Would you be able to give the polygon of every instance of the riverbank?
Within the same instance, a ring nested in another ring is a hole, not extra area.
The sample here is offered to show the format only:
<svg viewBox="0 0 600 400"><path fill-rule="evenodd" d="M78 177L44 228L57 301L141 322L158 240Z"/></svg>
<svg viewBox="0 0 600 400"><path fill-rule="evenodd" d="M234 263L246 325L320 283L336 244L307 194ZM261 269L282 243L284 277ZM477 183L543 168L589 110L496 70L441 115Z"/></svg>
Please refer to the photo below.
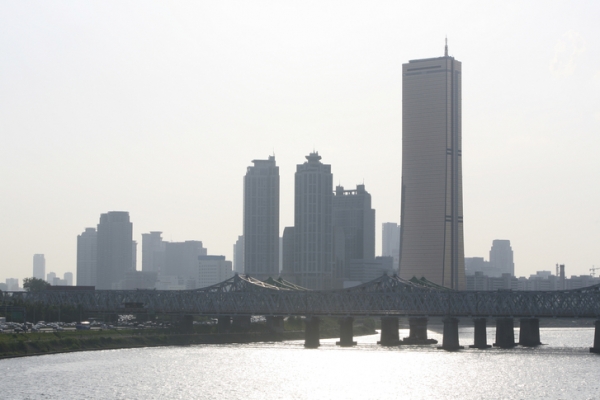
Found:
<svg viewBox="0 0 600 400"><path fill-rule="evenodd" d="M0 359L49 354L72 352L162 346L184 346L200 344L234 344L291 340L304 340L304 331L300 330L277 333L265 332L204 333L180 333L161 330L113 330L95 331L72 331L68 332L4 334L0 335ZM328 328L321 331L321 339L339 337L339 329ZM375 334L375 330L364 326L359 326L354 328L355 336Z"/></svg>

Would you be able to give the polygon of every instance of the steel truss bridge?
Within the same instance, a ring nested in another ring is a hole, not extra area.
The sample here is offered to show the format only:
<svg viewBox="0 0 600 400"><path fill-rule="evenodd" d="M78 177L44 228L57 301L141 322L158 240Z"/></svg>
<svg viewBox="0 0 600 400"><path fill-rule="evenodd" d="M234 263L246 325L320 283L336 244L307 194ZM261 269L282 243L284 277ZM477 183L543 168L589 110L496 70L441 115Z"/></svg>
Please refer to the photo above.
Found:
<svg viewBox="0 0 600 400"><path fill-rule="evenodd" d="M484 317L565 317L600 318L600 285L575 290L555 291L456 291L415 281L408 281L395 276L384 276L362 285L342 290L312 291L294 285L281 279L260 281L247 276L236 276L213 286L195 290L173 291L147 290L74 290L62 291L48 290L36 292L3 292L2 304L42 304L50 306L74 306L90 312L107 313L124 313L137 312L223 316L265 315L272 316L457 316Z"/></svg>

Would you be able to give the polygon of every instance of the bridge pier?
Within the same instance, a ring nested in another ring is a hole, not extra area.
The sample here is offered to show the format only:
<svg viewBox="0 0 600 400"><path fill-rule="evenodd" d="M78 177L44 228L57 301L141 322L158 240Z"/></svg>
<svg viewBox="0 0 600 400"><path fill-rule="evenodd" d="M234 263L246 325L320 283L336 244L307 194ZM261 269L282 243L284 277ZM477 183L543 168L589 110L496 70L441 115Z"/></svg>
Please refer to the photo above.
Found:
<svg viewBox="0 0 600 400"><path fill-rule="evenodd" d="M181 317L180 324L180 331L187 333L189 333L193 332L193 315L184 315Z"/></svg>
<svg viewBox="0 0 600 400"><path fill-rule="evenodd" d="M235 316L234 318L233 316L231 323L231 327L240 330L247 330L250 328L251 322L251 317L249 316Z"/></svg>
<svg viewBox="0 0 600 400"><path fill-rule="evenodd" d="M474 326L474 344L469 346L470 348L487 349L493 346L487 344L487 326L486 328L487 320L484 318L473 318Z"/></svg>
<svg viewBox="0 0 600 400"><path fill-rule="evenodd" d="M494 344L494 346L502 348L511 348L515 346L514 335L514 318L496 318L496 341Z"/></svg>
<svg viewBox="0 0 600 400"><path fill-rule="evenodd" d="M320 321L319 317L311 316L305 318L305 348L318 348L320 345L320 334L319 329Z"/></svg>
<svg viewBox="0 0 600 400"><path fill-rule="evenodd" d="M266 319L267 329L268 327L269 332L274 333L283 333L284 331L284 317L280 316L267 316Z"/></svg>
<svg viewBox="0 0 600 400"><path fill-rule="evenodd" d="M355 341L353 341L353 327L354 317L344 317L339 320L340 328L340 340L335 343L342 347L350 347L355 345L358 343Z"/></svg>
<svg viewBox="0 0 600 400"><path fill-rule="evenodd" d="M438 344L437 340L433 339L428 339L427 334L427 326L428 318L424 317L413 317L409 319L409 337L403 339L403 344Z"/></svg>
<svg viewBox="0 0 600 400"><path fill-rule="evenodd" d="M541 345L540 337L539 324L539 319L535 318L520 318L519 341L519 345L531 347Z"/></svg>
<svg viewBox="0 0 600 400"><path fill-rule="evenodd" d="M447 317L443 319L444 326L443 329L443 342L441 347L438 348L450 351L454 351L465 348L459 345L458 322L460 321L454 317Z"/></svg>
<svg viewBox="0 0 600 400"><path fill-rule="evenodd" d="M385 346L394 346L402 344L399 338L399 321L398 317L381 317L381 328L380 341L377 343Z"/></svg>
<svg viewBox="0 0 600 400"><path fill-rule="evenodd" d="M593 353L600 354L600 320L596 320L595 323L595 329L594 344L592 348L590 348L590 352Z"/></svg>
<svg viewBox="0 0 600 400"><path fill-rule="evenodd" d="M231 325L231 317L229 316L220 316L216 319L218 320L217 325L217 329L218 333L229 333Z"/></svg>

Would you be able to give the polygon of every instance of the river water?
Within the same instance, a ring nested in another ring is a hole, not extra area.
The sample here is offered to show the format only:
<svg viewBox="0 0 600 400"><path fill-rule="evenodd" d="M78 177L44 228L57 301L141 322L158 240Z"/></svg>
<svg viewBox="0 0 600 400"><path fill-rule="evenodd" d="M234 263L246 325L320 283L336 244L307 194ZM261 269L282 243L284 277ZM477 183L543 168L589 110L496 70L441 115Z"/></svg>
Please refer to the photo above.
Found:
<svg viewBox="0 0 600 400"><path fill-rule="evenodd" d="M541 341L548 344L536 348L492 349L484 350L468 349L449 353L432 346L408 346L385 348L377 345L378 335L356 337L358 345L352 348L338 348L334 339L321 340L320 349L304 349L302 341L224 345L197 345L185 347L163 347L83 352L0 360L0 398L13 399L367 399L600 399L600 355L588 353L594 337L594 328L541 328ZM473 328L462 328L460 332L461 345L473 344ZM488 328L488 342L493 342L494 329ZM441 334L429 330L430 337L441 340ZM408 330L400 330L401 337L408 336Z"/></svg>

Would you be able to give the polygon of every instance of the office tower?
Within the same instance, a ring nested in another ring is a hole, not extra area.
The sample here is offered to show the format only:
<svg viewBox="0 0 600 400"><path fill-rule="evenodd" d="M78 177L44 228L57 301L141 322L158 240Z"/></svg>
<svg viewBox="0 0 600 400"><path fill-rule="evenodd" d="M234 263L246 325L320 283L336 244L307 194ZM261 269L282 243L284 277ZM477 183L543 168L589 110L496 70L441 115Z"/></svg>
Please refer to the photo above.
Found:
<svg viewBox="0 0 600 400"><path fill-rule="evenodd" d="M132 254L132 262L131 269L134 271L138 270L137 269L137 241L133 240L132 241L132 246L131 250Z"/></svg>
<svg viewBox="0 0 600 400"><path fill-rule="evenodd" d="M400 226L395 223L388 222L382 224L382 256L387 257L393 257L393 269L398 271L399 263L400 241Z"/></svg>
<svg viewBox="0 0 600 400"><path fill-rule="evenodd" d="M44 254L34 254L33 259L33 277L39 279L44 279L46 274L45 273L45 258Z"/></svg>
<svg viewBox="0 0 600 400"><path fill-rule="evenodd" d="M46 276L46 280L50 285L54 285L54 281L56 277L56 273L52 272L49 272Z"/></svg>
<svg viewBox="0 0 600 400"><path fill-rule="evenodd" d="M96 274L97 252L97 232L95 228L86 228L84 232L77 236L77 286L96 286Z"/></svg>
<svg viewBox="0 0 600 400"><path fill-rule="evenodd" d="M193 289L197 288L198 266L198 257L207 255L207 249L204 249L202 241L186 241L184 242L165 242L165 267L161 275L181 277L185 282L186 288Z"/></svg>
<svg viewBox="0 0 600 400"><path fill-rule="evenodd" d="M423 277L437 284L456 289L465 289L463 230L461 152L461 63L448 55L446 50L444 57L412 60L403 65L403 104L401 242L400 274L401 278Z"/></svg>
<svg viewBox="0 0 600 400"><path fill-rule="evenodd" d="M490 263L492 268L499 270L500 273L508 273L514 276L514 271L513 252L510 244L510 240L493 240L492 246L490 252Z"/></svg>
<svg viewBox="0 0 600 400"><path fill-rule="evenodd" d="M225 256L206 255L198 256L197 265L197 273L198 287L200 288L210 286L225 281L233 276L232 266L232 262L225 260Z"/></svg>
<svg viewBox="0 0 600 400"><path fill-rule="evenodd" d="M235 272L239 274L244 274L244 236L240 235L237 240L233 247L233 252L234 256L233 267Z"/></svg>
<svg viewBox="0 0 600 400"><path fill-rule="evenodd" d="M156 272L160 273L164 270L165 258L165 244L161 236L162 232L154 231L153 232L142 234L142 271L147 272Z"/></svg>
<svg viewBox="0 0 600 400"><path fill-rule="evenodd" d="M283 232L281 249L282 251L282 268L281 275L285 280L296 281L293 273L294 269L295 249L295 244L294 227L285 227Z"/></svg>
<svg viewBox="0 0 600 400"><path fill-rule="evenodd" d="M6 278L5 283L6 281L7 291L18 291L20 290L19 283L19 279L17 278Z"/></svg>
<svg viewBox="0 0 600 400"><path fill-rule="evenodd" d="M103 290L115 289L119 287L120 283L125 277L126 272L133 270L132 251L133 242L132 237L132 224L130 220L128 212L113 211L101 215L99 223L97 226L97 253L96 276L96 289Z"/></svg>
<svg viewBox="0 0 600 400"><path fill-rule="evenodd" d="M73 286L73 273L71 272L68 272L64 273L63 279L65 283L66 286Z"/></svg>
<svg viewBox="0 0 600 400"><path fill-rule="evenodd" d="M333 267L333 223L332 219L333 181L331 166L321 163L321 157L316 151L306 156L306 162L297 166L295 177L295 223L294 230L295 242L294 269L293 273L296 284L311 289L332 289Z"/></svg>
<svg viewBox="0 0 600 400"><path fill-rule="evenodd" d="M351 260L375 259L375 211L371 207L371 196L365 189L365 185L357 185L355 190L344 190L343 186L336 187L332 210L333 214L335 266L334 273L334 287L342 288L344 280L349 280L349 268Z"/></svg>
<svg viewBox="0 0 600 400"><path fill-rule="evenodd" d="M254 166L248 167L244 180L244 222L243 226L244 246L244 273L260 280L279 276L279 169L276 165L274 156L270 156L267 160L252 160Z"/></svg>

